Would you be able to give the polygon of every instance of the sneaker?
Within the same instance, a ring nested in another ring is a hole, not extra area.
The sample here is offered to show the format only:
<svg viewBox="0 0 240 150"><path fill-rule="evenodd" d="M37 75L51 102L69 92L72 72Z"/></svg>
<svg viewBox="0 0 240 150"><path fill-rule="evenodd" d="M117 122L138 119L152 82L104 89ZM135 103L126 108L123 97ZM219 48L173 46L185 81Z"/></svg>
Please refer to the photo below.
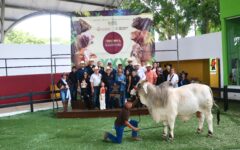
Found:
<svg viewBox="0 0 240 150"><path fill-rule="evenodd" d="M131 138L135 141L142 141L142 138L138 137L133 137Z"/></svg>
<svg viewBox="0 0 240 150"><path fill-rule="evenodd" d="M107 141L108 137L108 133L106 131L104 134L103 140L106 141Z"/></svg>

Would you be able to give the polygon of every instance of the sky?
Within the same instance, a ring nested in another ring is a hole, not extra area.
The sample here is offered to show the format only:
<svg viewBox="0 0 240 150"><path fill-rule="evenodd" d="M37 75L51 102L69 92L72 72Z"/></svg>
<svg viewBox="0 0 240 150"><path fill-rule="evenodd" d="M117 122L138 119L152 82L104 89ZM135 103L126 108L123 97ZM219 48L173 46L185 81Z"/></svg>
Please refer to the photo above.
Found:
<svg viewBox="0 0 240 150"><path fill-rule="evenodd" d="M40 38L46 38L46 39L50 37L50 16L48 15L39 15L41 16L37 16L24 20L16 25L14 28L14 29L21 30L27 32L31 33L30 34ZM52 15L52 36L53 38L56 37L63 39L69 40L71 36L70 22L70 18L62 15Z"/></svg>
<svg viewBox="0 0 240 150"><path fill-rule="evenodd" d="M50 36L50 28L49 30L50 24L50 16L48 15L39 15L41 16L37 16L24 20L16 25L14 28L15 29L21 30L27 32L31 33L30 34L40 38L48 39ZM71 33L71 26L70 18L62 15L52 15L52 35L53 39L55 37L69 41L70 41ZM192 36L194 36L194 32L192 29L187 36L187 37ZM155 37L156 42L158 38L158 34L156 32ZM173 35L173 39L175 38Z"/></svg>

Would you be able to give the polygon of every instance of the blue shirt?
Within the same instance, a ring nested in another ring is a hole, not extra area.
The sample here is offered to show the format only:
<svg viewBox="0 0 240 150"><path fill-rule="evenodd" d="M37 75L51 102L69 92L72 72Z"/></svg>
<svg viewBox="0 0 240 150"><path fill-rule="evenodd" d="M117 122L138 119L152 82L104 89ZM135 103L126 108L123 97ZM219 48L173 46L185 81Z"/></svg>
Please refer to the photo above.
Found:
<svg viewBox="0 0 240 150"><path fill-rule="evenodd" d="M126 85L126 78L124 74L120 75L121 76L117 75L116 80L119 86L119 90L121 91L125 91Z"/></svg>

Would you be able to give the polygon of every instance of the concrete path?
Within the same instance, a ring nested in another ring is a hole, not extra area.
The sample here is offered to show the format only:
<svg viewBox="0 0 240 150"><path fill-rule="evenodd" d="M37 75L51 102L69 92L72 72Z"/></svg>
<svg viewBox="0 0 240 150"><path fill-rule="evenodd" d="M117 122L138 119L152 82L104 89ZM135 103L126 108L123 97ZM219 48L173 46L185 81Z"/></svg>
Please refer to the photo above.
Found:
<svg viewBox="0 0 240 150"><path fill-rule="evenodd" d="M28 112L30 112L30 105L24 105L22 106L11 107L5 108L0 108L0 117L12 116L13 115L20 114ZM53 106L52 102L47 102L49 103L44 103L34 104L34 112L36 111L45 110L52 109L53 107ZM58 102L58 106L61 107L62 107L62 104L59 100ZM55 102L55 106L56 108L56 104Z"/></svg>

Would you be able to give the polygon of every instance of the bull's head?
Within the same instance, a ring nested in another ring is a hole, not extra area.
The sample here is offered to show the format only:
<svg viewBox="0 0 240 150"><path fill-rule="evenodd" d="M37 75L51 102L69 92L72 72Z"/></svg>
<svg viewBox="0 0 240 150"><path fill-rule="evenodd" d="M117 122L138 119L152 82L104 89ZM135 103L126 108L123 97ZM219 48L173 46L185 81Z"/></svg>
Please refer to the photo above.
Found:
<svg viewBox="0 0 240 150"><path fill-rule="evenodd" d="M143 80L141 81L137 84L137 91L139 92L144 91L146 95L148 93L147 88L147 80Z"/></svg>
<svg viewBox="0 0 240 150"><path fill-rule="evenodd" d="M148 82L145 80L141 81L137 84L137 95L139 96L141 103L147 106L148 105L147 102L148 86Z"/></svg>

